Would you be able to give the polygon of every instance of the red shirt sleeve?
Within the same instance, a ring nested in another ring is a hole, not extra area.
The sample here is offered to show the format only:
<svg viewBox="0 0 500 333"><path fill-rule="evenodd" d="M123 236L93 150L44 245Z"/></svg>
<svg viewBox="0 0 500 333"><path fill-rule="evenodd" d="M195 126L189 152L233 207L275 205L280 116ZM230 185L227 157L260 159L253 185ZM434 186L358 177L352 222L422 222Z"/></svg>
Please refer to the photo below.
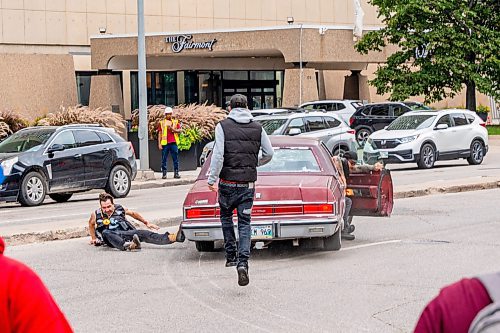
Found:
<svg viewBox="0 0 500 333"><path fill-rule="evenodd" d="M467 333L470 326L477 313L492 302L487 291L478 279L473 278L471 279L463 279L442 289L437 297L432 300L425 308L422 313L417 324L414 332L419 333L438 333L442 332L459 333Z"/></svg>
<svg viewBox="0 0 500 333"><path fill-rule="evenodd" d="M14 260L7 258L0 254L0 294L0 332L53 332L58 333L73 332L63 313L61 312L50 293L37 275L29 268L23 264Z"/></svg>

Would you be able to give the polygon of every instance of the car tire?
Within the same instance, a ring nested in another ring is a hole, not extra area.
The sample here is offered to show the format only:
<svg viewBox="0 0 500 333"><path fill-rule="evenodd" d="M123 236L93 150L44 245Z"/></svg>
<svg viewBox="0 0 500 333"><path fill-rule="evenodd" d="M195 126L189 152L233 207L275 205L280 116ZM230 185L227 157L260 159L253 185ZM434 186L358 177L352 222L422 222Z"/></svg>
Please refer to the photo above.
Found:
<svg viewBox="0 0 500 333"><path fill-rule="evenodd" d="M471 165L477 165L481 164L484 158L484 153L485 149L483 143L479 140L475 140L471 143L470 150L470 155L467 159L468 163Z"/></svg>
<svg viewBox="0 0 500 333"><path fill-rule="evenodd" d="M126 197L130 191L131 187L131 180L130 173L128 169L122 165L116 165L111 170L105 190L115 198L119 198Z"/></svg>
<svg viewBox="0 0 500 333"><path fill-rule="evenodd" d="M198 252L214 252L215 250L215 242L211 241L195 241L195 246Z"/></svg>
<svg viewBox="0 0 500 333"><path fill-rule="evenodd" d="M27 173L21 182L21 186L18 198L19 203L23 206L37 206L43 203L47 192L47 186L45 178L41 173L34 171Z"/></svg>
<svg viewBox="0 0 500 333"><path fill-rule="evenodd" d="M347 151L344 147L340 147L335 149L334 148L333 155L334 156L338 156L343 157L344 153L348 151L348 148Z"/></svg>
<svg viewBox="0 0 500 333"><path fill-rule="evenodd" d="M363 127L361 128L356 129L356 141L358 142L359 146L363 147L366 141L372 132L370 129Z"/></svg>
<svg viewBox="0 0 500 333"><path fill-rule="evenodd" d="M341 249L341 232L342 228L339 228L332 236L326 237L323 240L323 249L326 251L337 251Z"/></svg>
<svg viewBox="0 0 500 333"><path fill-rule="evenodd" d="M424 169L429 169L433 167L436 160L436 154L435 149L433 145L429 143L426 143L421 147L419 159L417 163L419 168Z"/></svg>
<svg viewBox="0 0 500 333"><path fill-rule="evenodd" d="M53 200L59 203L66 202L71 198L73 194L71 193L55 193L53 194L49 194L49 197Z"/></svg>

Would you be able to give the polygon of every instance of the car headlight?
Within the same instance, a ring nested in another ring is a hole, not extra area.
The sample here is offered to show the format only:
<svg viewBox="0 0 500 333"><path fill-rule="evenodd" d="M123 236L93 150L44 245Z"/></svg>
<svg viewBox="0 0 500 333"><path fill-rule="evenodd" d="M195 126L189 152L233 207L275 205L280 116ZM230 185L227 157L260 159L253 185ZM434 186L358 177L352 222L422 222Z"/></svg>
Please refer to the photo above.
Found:
<svg viewBox="0 0 500 333"><path fill-rule="evenodd" d="M18 157L15 157L2 161L0 164L2 168L4 176L10 175L14 164L18 162Z"/></svg>
<svg viewBox="0 0 500 333"><path fill-rule="evenodd" d="M412 135L414 136L410 136L398 139L401 144L408 143L414 141L417 137L418 139L418 135Z"/></svg>

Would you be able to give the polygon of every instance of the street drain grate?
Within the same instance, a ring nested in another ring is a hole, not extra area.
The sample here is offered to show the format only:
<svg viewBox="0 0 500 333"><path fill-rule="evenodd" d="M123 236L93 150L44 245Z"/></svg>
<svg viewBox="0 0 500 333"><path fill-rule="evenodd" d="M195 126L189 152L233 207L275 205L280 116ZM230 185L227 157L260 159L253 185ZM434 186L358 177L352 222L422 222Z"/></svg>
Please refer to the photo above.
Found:
<svg viewBox="0 0 500 333"><path fill-rule="evenodd" d="M416 240L410 240L404 241L404 243L419 244L450 244L451 242L452 241L441 240L423 239L420 239Z"/></svg>

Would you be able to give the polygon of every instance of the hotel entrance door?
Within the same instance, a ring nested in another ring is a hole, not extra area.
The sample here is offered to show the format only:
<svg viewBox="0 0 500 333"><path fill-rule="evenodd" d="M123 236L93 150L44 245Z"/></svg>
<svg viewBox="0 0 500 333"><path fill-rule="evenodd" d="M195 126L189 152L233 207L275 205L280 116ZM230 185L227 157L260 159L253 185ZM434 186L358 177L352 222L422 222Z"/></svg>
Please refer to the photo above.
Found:
<svg viewBox="0 0 500 333"><path fill-rule="evenodd" d="M276 81L268 81L260 82L252 81L236 82L233 80L225 80L223 83L223 99L226 104L230 101L231 96L238 93L246 96L248 101L248 109L253 110L275 108L277 107L276 94Z"/></svg>

